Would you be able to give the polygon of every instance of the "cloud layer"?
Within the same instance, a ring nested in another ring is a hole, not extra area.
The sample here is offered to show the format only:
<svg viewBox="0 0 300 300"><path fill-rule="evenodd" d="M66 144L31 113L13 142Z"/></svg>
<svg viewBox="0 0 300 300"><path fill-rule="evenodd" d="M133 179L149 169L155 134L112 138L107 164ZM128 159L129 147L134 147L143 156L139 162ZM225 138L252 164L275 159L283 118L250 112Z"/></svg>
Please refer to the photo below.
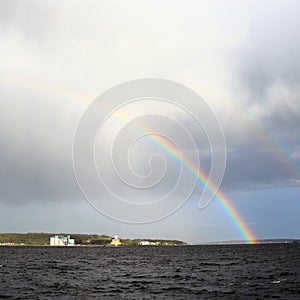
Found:
<svg viewBox="0 0 300 300"><path fill-rule="evenodd" d="M97 3L41 3L1 2L0 37L1 60L0 65L0 134L1 146L0 201L11 204L39 201L73 201L80 198L72 168L72 140L79 118L90 101L103 91L123 81L144 77L164 77L184 83L203 96L214 110L222 123L228 146L228 162L223 188L231 190L299 185L300 163L300 86L299 82L300 66L298 55L300 51L299 3L253 5L247 10L236 4L206 5L191 1L187 4L167 2L163 4L155 2L142 5L138 2L122 4L105 2ZM202 165L207 166L211 160L204 155Z"/></svg>

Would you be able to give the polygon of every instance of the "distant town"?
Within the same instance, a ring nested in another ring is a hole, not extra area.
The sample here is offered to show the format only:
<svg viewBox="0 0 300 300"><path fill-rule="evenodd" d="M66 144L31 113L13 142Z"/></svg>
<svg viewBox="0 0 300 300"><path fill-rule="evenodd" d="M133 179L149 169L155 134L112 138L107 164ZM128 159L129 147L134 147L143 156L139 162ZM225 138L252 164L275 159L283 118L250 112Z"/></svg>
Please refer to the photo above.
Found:
<svg viewBox="0 0 300 300"><path fill-rule="evenodd" d="M137 239L119 238L117 235L113 237L107 235L89 234L79 234L57 233L0 233L0 246L117 246L178 246L189 245L185 242L177 240L149 239Z"/></svg>

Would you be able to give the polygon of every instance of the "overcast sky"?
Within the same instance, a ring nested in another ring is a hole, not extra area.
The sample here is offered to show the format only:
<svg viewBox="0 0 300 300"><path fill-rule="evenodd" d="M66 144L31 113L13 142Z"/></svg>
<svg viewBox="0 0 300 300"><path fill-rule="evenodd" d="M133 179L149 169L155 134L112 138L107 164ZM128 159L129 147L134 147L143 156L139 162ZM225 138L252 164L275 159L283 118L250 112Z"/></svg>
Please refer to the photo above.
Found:
<svg viewBox="0 0 300 300"><path fill-rule="evenodd" d="M215 200L203 210L198 209L199 191L195 192L183 207L170 216L155 223L141 225L123 224L98 213L86 200L79 190L73 171L72 160L73 137L80 118L92 101L103 92L120 83L139 78L162 78L180 82L198 93L216 113L224 131L227 147L227 166L221 188L257 238L300 238L300 184L300 3L213 3L194 1L136 1L60 2L0 1L0 8L0 194L0 232L83 232L116 235L123 237L146 237L175 238L195 243L209 241L240 239L239 233ZM137 169L144 156L137 155ZM190 130L197 137L197 131L191 124ZM203 167L210 161L203 157ZM184 120L184 116L177 115L179 120ZM170 168L173 173L174 167L171 163Z"/></svg>

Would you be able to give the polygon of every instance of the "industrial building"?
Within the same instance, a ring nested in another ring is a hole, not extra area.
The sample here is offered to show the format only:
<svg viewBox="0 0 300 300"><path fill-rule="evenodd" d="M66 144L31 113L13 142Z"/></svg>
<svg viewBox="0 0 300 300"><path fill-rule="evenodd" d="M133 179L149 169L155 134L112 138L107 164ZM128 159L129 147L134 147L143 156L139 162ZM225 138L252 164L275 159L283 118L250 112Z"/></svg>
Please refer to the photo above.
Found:
<svg viewBox="0 0 300 300"><path fill-rule="evenodd" d="M75 240L70 238L70 235L66 236L56 236L50 237L50 246L74 246L75 244Z"/></svg>

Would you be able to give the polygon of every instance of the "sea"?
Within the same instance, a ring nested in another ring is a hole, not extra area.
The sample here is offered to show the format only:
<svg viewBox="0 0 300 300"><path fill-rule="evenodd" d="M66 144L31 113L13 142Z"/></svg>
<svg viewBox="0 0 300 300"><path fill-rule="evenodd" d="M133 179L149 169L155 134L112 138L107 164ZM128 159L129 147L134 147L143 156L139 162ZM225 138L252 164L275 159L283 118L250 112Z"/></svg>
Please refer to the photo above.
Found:
<svg viewBox="0 0 300 300"><path fill-rule="evenodd" d="M0 299L177 299L300 299L300 243L288 243L285 244L225 245L173 246L143 246L113 247L0 247Z"/></svg>

